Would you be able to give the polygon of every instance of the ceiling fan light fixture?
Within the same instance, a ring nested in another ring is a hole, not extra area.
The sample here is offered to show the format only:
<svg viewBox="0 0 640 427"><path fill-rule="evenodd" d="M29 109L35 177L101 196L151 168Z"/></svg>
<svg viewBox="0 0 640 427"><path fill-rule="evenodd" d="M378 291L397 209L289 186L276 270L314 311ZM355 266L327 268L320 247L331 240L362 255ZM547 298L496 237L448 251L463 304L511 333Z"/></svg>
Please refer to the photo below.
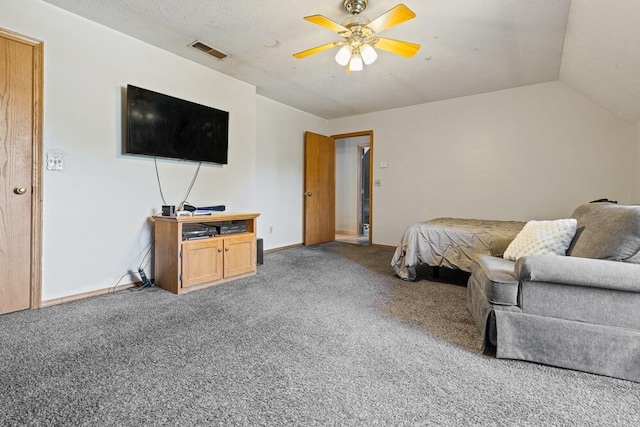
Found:
<svg viewBox="0 0 640 427"><path fill-rule="evenodd" d="M340 48L335 57L336 62L340 65L342 66L346 66L349 62L351 57L352 52L352 48L348 45L345 45Z"/></svg>
<svg viewBox="0 0 640 427"><path fill-rule="evenodd" d="M349 71L362 71L363 69L363 61L362 57L360 53L356 53L351 56L351 60L349 62Z"/></svg>
<svg viewBox="0 0 640 427"><path fill-rule="evenodd" d="M374 48L370 45L366 43L365 43L360 47L360 51L364 64L369 65L376 61L377 57L378 57L377 53Z"/></svg>
<svg viewBox="0 0 640 427"><path fill-rule="evenodd" d="M378 54L376 50L380 49L395 54L407 57L413 57L420 48L420 45L403 41L378 37L379 33L416 17L415 13L403 4L399 4L372 21L361 15L368 5L368 0L343 0L345 10L352 15L340 24L322 15L314 15L303 17L308 21L330 30L341 36L343 40L328 43L296 53L292 56L299 59L330 49L334 47L340 47L335 56L336 62L341 66L346 67L347 72L363 70L364 66L372 64L377 60Z"/></svg>

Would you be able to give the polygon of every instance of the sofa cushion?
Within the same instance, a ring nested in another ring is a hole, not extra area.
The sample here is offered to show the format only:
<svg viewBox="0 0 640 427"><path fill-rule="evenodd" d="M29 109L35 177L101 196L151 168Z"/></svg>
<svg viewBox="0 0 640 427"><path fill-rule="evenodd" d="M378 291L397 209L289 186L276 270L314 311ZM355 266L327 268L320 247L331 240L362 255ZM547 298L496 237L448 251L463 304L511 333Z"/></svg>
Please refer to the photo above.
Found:
<svg viewBox="0 0 640 427"><path fill-rule="evenodd" d="M529 221L523 228L509 245L504 253L504 258L510 260L515 261L523 256L532 255L544 255L548 254L565 255L567 249L573 240L576 230L577 221L573 218L547 221Z"/></svg>
<svg viewBox="0 0 640 427"><path fill-rule="evenodd" d="M577 229L575 237L568 250L567 255L578 257L613 260L640 264L640 206L621 205L610 203L590 203L579 206L571 216L577 219Z"/></svg>

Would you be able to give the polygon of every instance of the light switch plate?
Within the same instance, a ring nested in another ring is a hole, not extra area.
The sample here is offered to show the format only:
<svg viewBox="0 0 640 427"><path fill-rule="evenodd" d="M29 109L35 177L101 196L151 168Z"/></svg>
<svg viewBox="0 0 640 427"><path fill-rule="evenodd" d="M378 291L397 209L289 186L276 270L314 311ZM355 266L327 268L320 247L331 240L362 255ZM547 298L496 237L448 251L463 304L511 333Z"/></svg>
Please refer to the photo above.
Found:
<svg viewBox="0 0 640 427"><path fill-rule="evenodd" d="M64 171L64 158L62 154L58 153L46 153L46 169L52 171Z"/></svg>

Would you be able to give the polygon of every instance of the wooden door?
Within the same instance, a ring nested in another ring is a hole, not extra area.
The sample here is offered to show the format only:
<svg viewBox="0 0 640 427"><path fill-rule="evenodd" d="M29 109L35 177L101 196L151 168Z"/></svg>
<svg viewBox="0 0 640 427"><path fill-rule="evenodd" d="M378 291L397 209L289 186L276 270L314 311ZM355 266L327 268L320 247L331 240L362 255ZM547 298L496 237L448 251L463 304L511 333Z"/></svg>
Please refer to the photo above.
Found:
<svg viewBox="0 0 640 427"><path fill-rule="evenodd" d="M41 219L40 159L41 154L42 58L42 44L16 34L0 29L0 314L41 306L40 296L41 246L40 241Z"/></svg>
<svg viewBox="0 0 640 427"><path fill-rule="evenodd" d="M311 245L335 240L335 139L310 132L305 132L304 191L304 245Z"/></svg>

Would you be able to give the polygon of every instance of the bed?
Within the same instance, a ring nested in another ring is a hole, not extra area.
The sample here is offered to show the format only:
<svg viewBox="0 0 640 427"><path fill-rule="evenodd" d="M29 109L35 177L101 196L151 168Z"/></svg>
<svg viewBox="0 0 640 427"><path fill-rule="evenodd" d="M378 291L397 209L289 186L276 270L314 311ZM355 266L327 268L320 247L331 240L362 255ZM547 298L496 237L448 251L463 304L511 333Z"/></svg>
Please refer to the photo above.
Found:
<svg viewBox="0 0 640 427"><path fill-rule="evenodd" d="M407 228L393 256L391 264L398 276L405 280L416 280L416 265L426 264L433 267L446 267L469 272L474 254L488 254L500 257L508 245L524 226L526 222L514 221L486 220L455 218L437 218L416 224Z"/></svg>

